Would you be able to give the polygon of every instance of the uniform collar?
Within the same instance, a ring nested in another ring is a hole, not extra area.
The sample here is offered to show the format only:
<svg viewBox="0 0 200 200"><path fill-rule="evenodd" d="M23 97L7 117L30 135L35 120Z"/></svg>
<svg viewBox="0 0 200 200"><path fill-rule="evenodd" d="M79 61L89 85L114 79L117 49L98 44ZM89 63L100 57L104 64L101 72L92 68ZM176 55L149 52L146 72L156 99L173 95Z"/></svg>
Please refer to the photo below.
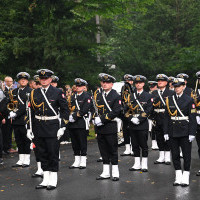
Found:
<svg viewBox="0 0 200 200"><path fill-rule="evenodd" d="M177 98L180 98L183 94L183 92L179 95L176 94Z"/></svg>
<svg viewBox="0 0 200 200"><path fill-rule="evenodd" d="M83 93L83 92L79 94L77 92L77 96L81 96Z"/></svg>
<svg viewBox="0 0 200 200"><path fill-rule="evenodd" d="M163 94L164 92L166 88L166 86L163 90L159 89L158 90L160 93L162 91Z"/></svg>
<svg viewBox="0 0 200 200"><path fill-rule="evenodd" d="M141 95L144 90L143 90L139 92L137 91L138 96L139 95Z"/></svg>
<svg viewBox="0 0 200 200"><path fill-rule="evenodd" d="M108 95L109 94L111 90L110 90L107 92L103 91L104 95L106 94L107 97Z"/></svg>
<svg viewBox="0 0 200 200"><path fill-rule="evenodd" d="M45 89L46 92L44 93L46 93L50 86L50 85L46 88L41 87L41 91L43 89Z"/></svg>

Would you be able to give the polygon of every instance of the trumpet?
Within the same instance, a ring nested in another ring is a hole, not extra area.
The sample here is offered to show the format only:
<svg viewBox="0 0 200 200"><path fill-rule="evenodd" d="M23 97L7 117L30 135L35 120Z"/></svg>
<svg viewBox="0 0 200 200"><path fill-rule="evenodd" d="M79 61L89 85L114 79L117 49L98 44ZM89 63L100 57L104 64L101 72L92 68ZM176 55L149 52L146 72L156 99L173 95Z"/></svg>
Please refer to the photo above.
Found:
<svg viewBox="0 0 200 200"><path fill-rule="evenodd" d="M14 100L12 92L12 91L11 89L8 93L9 95L10 103L7 104L7 108L8 110L16 112L18 109L18 101L16 100Z"/></svg>

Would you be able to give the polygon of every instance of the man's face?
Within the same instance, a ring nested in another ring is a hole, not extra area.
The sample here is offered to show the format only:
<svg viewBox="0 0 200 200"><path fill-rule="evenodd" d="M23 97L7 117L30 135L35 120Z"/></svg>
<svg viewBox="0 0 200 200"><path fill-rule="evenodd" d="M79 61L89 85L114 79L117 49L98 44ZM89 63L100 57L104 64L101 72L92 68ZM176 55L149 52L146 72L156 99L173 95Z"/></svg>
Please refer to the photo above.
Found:
<svg viewBox="0 0 200 200"><path fill-rule="evenodd" d="M150 87L150 91L158 90L157 89L157 85L153 86L155 87Z"/></svg>
<svg viewBox="0 0 200 200"><path fill-rule="evenodd" d="M33 89L36 89L36 83L37 82L33 81L29 83L29 87Z"/></svg>
<svg viewBox="0 0 200 200"><path fill-rule="evenodd" d="M136 82L135 85L136 89L139 90L143 89L143 88L145 84L144 82Z"/></svg>
<svg viewBox="0 0 200 200"><path fill-rule="evenodd" d="M174 87L175 89L176 94L178 95L182 93L185 87L184 85L179 85L181 86Z"/></svg>
<svg viewBox="0 0 200 200"><path fill-rule="evenodd" d="M112 89L113 85L113 83L111 82L103 82L105 81L101 82L101 85L104 91L108 91Z"/></svg>
<svg viewBox="0 0 200 200"><path fill-rule="evenodd" d="M48 78L40 78L40 82L42 87L48 87L50 84L52 80L52 78L50 77Z"/></svg>
<svg viewBox="0 0 200 200"><path fill-rule="evenodd" d="M6 85L9 87L11 87L13 83L13 79L11 78L7 78L9 77L5 78L5 80L4 80Z"/></svg>
<svg viewBox="0 0 200 200"><path fill-rule="evenodd" d="M51 84L53 87L57 87L58 84L56 82L52 82Z"/></svg>
<svg viewBox="0 0 200 200"><path fill-rule="evenodd" d="M168 82L164 80L158 80L158 88L162 88L166 87L166 86Z"/></svg>
<svg viewBox="0 0 200 200"><path fill-rule="evenodd" d="M28 80L24 78L21 78L18 82L20 85L20 87L26 87L28 83Z"/></svg>
<svg viewBox="0 0 200 200"><path fill-rule="evenodd" d="M76 92L79 93L83 92L85 87L86 86L76 86Z"/></svg>

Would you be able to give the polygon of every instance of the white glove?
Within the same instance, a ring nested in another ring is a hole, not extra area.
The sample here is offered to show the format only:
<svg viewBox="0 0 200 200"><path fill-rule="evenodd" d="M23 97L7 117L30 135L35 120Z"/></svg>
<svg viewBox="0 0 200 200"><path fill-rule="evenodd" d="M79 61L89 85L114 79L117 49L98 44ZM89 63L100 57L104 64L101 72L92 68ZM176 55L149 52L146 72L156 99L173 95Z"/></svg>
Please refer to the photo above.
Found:
<svg viewBox="0 0 200 200"><path fill-rule="evenodd" d="M169 136L170 135L166 134L164 136L165 141L169 140Z"/></svg>
<svg viewBox="0 0 200 200"><path fill-rule="evenodd" d="M103 124L100 118L101 117L95 117L94 122L94 124L98 126L102 126Z"/></svg>
<svg viewBox="0 0 200 200"><path fill-rule="evenodd" d="M136 125L138 125L140 122L138 118L133 117L131 120L132 123Z"/></svg>
<svg viewBox="0 0 200 200"><path fill-rule="evenodd" d="M30 129L27 129L27 135L26 135L29 140L31 140L35 137L34 136Z"/></svg>
<svg viewBox="0 0 200 200"><path fill-rule="evenodd" d="M196 116L197 124L200 125L200 116Z"/></svg>
<svg viewBox="0 0 200 200"><path fill-rule="evenodd" d="M191 135L189 135L189 142L192 142L195 138L195 136Z"/></svg>
<svg viewBox="0 0 200 200"><path fill-rule="evenodd" d="M74 123L75 121L72 115L70 114L69 118L69 122Z"/></svg>
<svg viewBox="0 0 200 200"><path fill-rule="evenodd" d="M60 140L60 139L64 133L64 132L66 128L64 127L62 128L60 128L57 133L57 139Z"/></svg>
<svg viewBox="0 0 200 200"><path fill-rule="evenodd" d="M9 117L7 118L13 118L13 119L18 115L14 112L12 110L9 114Z"/></svg>

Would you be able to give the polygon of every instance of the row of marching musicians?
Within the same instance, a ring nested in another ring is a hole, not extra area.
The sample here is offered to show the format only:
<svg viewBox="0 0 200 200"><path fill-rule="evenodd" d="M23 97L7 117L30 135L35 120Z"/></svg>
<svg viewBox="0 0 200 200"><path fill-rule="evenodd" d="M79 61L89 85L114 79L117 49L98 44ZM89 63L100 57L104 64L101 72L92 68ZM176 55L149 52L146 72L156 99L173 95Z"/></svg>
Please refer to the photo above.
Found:
<svg viewBox="0 0 200 200"><path fill-rule="evenodd" d="M31 91L26 87L29 74L23 72L18 74L20 87L12 92L9 99L1 102L2 105L11 103L10 106L15 108L15 103L18 102L16 108L9 113L9 117L13 120L14 128L19 155L19 160L14 167L24 166L25 168L30 163L30 141L34 143L36 147L34 150L37 162L41 164L40 171L43 171L43 181L35 188L51 190L56 188L57 184L57 174L59 167L59 139L63 135L66 128L70 130L75 160L70 169L78 168L81 169L86 169L87 141L87 131L89 123L88 113L92 111L97 137L98 145L103 161L103 171L101 175L97 177L97 180L110 179L110 162L112 167L112 181L119 181L118 156L118 141L117 137L119 117L123 122L123 132L130 137L133 153L134 151L135 162L130 171L141 170L144 172L148 172L148 148L147 143L149 124L147 120L151 118L155 125L156 138L159 146L160 155L155 164L163 163L170 164L170 150L171 148L173 162L176 172L176 177L174 185L188 186L191 160L191 143L195 136L197 124L196 119L196 110L194 100L185 93L185 82L184 77L180 78L174 78L173 84L175 93L167 88L168 78L166 75L162 74L157 75L158 89L151 94L142 90L145 84L146 78L140 75L135 76L127 75L135 85L135 89L128 83L124 85L121 96L112 88L115 81L113 76L103 73L99 74L101 88L95 92L92 96L88 93L83 91L87 82L80 78L75 79L77 90L67 101L61 90L51 86L53 71L46 69L37 70L41 87ZM182 150L184 161L184 169L182 174L180 162L180 146ZM1 106L2 113L5 106ZM24 116L27 123L25 126ZM27 137L31 140L27 142Z"/></svg>

